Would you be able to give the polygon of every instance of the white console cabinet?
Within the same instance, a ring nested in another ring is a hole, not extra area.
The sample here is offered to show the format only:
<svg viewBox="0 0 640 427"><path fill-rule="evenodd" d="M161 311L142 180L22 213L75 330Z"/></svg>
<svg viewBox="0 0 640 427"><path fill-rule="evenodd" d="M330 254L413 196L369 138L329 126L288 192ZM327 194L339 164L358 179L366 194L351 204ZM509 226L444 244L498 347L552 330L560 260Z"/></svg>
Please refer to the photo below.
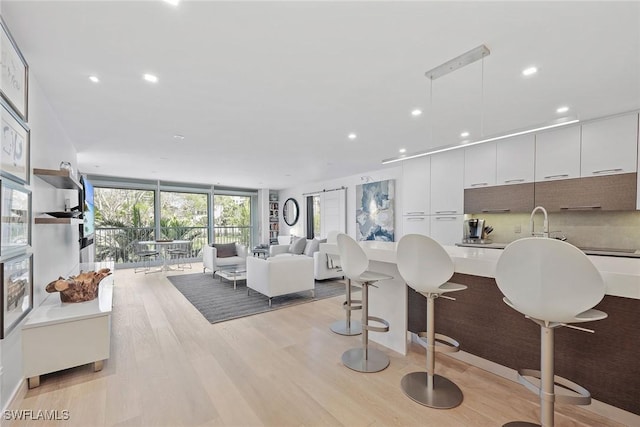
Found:
<svg viewBox="0 0 640 427"><path fill-rule="evenodd" d="M109 359L112 305L113 274L104 278L99 285L99 296L94 300L77 303L61 303L58 293L50 294L41 305L32 311L22 328L23 360L24 374L28 381L29 388L38 387L41 375L90 363L94 364L94 371L101 371L104 359Z"/></svg>

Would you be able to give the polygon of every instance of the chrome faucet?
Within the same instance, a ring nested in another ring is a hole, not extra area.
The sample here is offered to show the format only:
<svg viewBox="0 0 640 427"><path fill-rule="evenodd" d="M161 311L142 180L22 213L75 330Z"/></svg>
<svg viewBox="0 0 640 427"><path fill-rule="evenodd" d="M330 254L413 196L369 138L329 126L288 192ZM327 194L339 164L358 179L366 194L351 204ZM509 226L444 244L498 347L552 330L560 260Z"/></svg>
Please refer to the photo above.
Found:
<svg viewBox="0 0 640 427"><path fill-rule="evenodd" d="M549 236L549 230L548 215L546 209L541 206L536 206L533 210L530 217L530 230L532 236L540 236L548 238ZM544 216L543 229L543 233L534 233L534 216L539 209L542 212Z"/></svg>

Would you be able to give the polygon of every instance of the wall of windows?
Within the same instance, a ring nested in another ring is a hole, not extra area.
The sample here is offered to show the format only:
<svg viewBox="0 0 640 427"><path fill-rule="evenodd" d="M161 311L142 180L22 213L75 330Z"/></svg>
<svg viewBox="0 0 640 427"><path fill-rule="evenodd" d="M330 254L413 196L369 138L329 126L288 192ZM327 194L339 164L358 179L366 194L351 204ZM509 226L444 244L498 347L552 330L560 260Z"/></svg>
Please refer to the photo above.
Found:
<svg viewBox="0 0 640 427"><path fill-rule="evenodd" d="M128 263L135 262L138 241L151 240L155 239L155 221L154 192L147 190L126 189L118 188L95 188L94 196L95 206L95 224L96 228L95 241L95 261L113 261L117 263Z"/></svg>
<svg viewBox="0 0 640 427"><path fill-rule="evenodd" d="M240 190L216 189L206 186L194 186L156 181L125 180L95 176L89 176L95 187L96 222L95 257L96 261L113 261L120 266L131 266L139 263L138 252L140 246L137 242L157 239L188 240L191 245L191 258L196 259L200 256L202 247L210 242L239 242L251 247L256 237L257 231L256 217L253 213L257 202L257 192Z"/></svg>

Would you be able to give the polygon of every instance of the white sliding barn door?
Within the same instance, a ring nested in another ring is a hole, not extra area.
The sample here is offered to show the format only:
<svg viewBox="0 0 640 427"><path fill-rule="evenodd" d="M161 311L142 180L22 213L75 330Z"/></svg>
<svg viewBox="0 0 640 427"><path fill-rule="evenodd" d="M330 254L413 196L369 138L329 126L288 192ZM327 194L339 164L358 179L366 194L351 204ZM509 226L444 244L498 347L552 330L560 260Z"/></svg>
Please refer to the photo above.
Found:
<svg viewBox="0 0 640 427"><path fill-rule="evenodd" d="M328 233L332 231L346 232L346 188L320 193L320 200L321 220L320 222L321 234L320 238L326 238Z"/></svg>

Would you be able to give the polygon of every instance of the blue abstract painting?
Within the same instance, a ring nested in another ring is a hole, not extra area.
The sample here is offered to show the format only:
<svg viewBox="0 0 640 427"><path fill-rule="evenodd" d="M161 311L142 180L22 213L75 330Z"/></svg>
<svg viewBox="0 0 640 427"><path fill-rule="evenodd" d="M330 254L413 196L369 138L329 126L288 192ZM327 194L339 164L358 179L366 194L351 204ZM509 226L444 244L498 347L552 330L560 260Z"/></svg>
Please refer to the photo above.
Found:
<svg viewBox="0 0 640 427"><path fill-rule="evenodd" d="M357 185L356 190L356 236L358 241L367 240L372 240L394 242L394 199L395 197L394 180L381 181Z"/></svg>

